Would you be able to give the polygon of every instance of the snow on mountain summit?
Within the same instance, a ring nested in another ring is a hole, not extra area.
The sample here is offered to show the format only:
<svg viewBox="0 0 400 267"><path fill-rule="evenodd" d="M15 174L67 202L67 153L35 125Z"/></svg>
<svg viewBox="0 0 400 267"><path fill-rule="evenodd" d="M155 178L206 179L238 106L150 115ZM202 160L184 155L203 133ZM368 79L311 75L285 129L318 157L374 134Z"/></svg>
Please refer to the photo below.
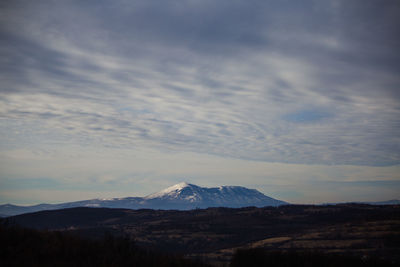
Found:
<svg viewBox="0 0 400 267"><path fill-rule="evenodd" d="M161 199L163 200L167 200L176 202L180 201L185 203L188 202L192 203L197 202L202 200L202 196L204 193L204 188L185 182L182 182L177 184L160 191L156 193L151 194L145 197L146 200L152 200L156 201Z"/></svg>
<svg viewBox="0 0 400 267"><path fill-rule="evenodd" d="M175 193L175 194L179 192L184 188L189 186L189 184L185 182L181 182L181 183L176 184L160 191L149 195L144 198L147 199L151 199L161 197L168 195L171 195Z"/></svg>

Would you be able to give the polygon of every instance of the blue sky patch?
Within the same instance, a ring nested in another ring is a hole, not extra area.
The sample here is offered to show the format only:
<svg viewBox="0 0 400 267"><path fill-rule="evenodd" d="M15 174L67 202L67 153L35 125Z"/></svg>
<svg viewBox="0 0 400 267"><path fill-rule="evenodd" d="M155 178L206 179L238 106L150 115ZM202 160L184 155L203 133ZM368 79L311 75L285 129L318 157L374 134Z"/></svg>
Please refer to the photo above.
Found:
<svg viewBox="0 0 400 267"><path fill-rule="evenodd" d="M311 109L309 110L303 110L292 113L290 113L284 116L283 119L290 122L303 123L307 123L318 122L329 118L333 115L327 112L316 109Z"/></svg>

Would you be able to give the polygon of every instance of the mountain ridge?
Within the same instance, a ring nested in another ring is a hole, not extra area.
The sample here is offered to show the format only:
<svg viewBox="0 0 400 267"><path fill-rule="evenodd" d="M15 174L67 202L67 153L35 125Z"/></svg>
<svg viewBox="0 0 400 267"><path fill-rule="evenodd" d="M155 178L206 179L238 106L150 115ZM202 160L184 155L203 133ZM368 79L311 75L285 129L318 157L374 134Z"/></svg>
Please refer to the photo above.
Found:
<svg viewBox="0 0 400 267"><path fill-rule="evenodd" d="M199 208L218 207L224 207L237 208L249 206L261 207L268 206L278 206L290 203L269 197L255 189L249 189L245 187L239 186L202 187L185 182L181 182L155 193L150 194L144 197L133 197L102 199L93 199L55 204L46 204L46 203L29 206L21 206L9 204L0 205L0 214L8 216L45 210L51 210L78 207L95 207L114 208L137 209L166 209L187 210Z"/></svg>

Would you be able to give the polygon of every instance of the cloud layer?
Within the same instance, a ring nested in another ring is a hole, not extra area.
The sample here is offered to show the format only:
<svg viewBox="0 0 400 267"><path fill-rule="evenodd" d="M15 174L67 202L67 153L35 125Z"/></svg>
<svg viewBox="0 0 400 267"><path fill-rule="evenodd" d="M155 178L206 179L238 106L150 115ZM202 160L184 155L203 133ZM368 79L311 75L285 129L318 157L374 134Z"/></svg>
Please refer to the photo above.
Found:
<svg viewBox="0 0 400 267"><path fill-rule="evenodd" d="M54 129L81 142L95 142L97 137L110 146L153 146L162 149L182 150L272 162L339 164L390 165L399 163L399 107L399 57L396 49L399 43L399 20L396 16L400 6L396 1L387 1L383 4L376 1L356 2L337 1L292 3L284 1L141 1L86 1L68 1L64 3L49 1L10 1L3 4L1 28L2 75L0 115L5 128L20 121L34 122L40 130L22 126L23 130L40 137L47 129L49 136ZM19 137L11 133L17 146L25 136Z"/></svg>

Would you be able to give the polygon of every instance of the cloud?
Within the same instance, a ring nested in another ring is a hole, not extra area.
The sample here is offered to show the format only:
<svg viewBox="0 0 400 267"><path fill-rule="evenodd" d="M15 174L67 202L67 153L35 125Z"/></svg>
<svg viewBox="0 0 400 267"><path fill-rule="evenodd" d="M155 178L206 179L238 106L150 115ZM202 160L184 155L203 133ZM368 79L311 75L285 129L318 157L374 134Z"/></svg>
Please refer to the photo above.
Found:
<svg viewBox="0 0 400 267"><path fill-rule="evenodd" d="M108 1L92 2L70 1L63 3L44 1L31 2L19 1L1 6L1 56L2 82L0 92L0 107L2 146L23 147L46 143L55 139L61 146L73 142L82 146L99 144L110 147L149 147L163 151L183 151L270 162L314 164L394 165L400 163L399 135L400 131L398 60L396 31L399 21L394 15L399 6L394 0L382 6L373 1L349 3L345 1L291 3L284 1L147 1ZM9 131L10 127L18 130L19 134Z"/></svg>

